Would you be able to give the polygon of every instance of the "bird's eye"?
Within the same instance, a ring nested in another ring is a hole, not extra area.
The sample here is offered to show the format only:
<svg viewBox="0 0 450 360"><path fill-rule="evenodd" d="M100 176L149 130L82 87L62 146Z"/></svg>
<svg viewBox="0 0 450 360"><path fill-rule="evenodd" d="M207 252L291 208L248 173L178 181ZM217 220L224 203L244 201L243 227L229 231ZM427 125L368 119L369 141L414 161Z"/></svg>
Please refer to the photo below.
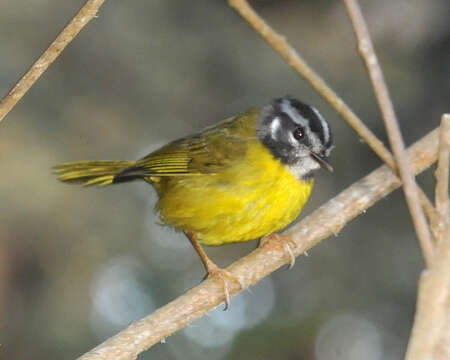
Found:
<svg viewBox="0 0 450 360"><path fill-rule="evenodd" d="M293 133L293 135L296 140L300 140L303 139L304 135L304 129L299 127L300 128L295 129Z"/></svg>

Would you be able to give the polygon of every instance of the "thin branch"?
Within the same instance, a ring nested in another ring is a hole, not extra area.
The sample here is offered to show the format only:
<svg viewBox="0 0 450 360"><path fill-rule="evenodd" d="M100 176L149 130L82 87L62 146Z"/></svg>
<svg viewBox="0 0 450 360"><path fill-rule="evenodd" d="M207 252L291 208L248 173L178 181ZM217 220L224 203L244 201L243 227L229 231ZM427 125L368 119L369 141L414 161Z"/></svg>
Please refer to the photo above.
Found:
<svg viewBox="0 0 450 360"><path fill-rule="evenodd" d="M431 267L422 272L419 283L418 294L418 298L414 323L406 355L406 360L446 360L450 359L450 275L449 267L450 261L450 226L448 226L442 235L441 240L436 246L436 250Z"/></svg>
<svg viewBox="0 0 450 360"><path fill-rule="evenodd" d="M281 57L312 85L314 89L328 101L335 109L350 125L357 133L387 165L397 172L396 165L393 156L385 146L346 104L306 62L287 41L285 37L276 32L256 13L246 0L229 0L230 5L252 26L273 49L281 55ZM417 186L419 192L421 201L429 219L435 218L435 211L432 204L428 199L425 193Z"/></svg>
<svg viewBox="0 0 450 360"><path fill-rule="evenodd" d="M439 150L438 166L436 172L436 176L437 182L436 187L435 198L437 217L434 228L435 228L434 232L437 239L439 241L442 234L449 222L449 163L450 141L450 114L444 114L442 117L440 129Z"/></svg>
<svg viewBox="0 0 450 360"><path fill-rule="evenodd" d="M0 103L0 123L4 118L14 107L17 103L26 93L37 80L47 69L50 65L60 54L64 49L77 35L84 26L95 17L99 9L106 0L88 0L76 15L40 57L31 67L27 72L4 98Z"/></svg>
<svg viewBox="0 0 450 360"><path fill-rule="evenodd" d="M359 50L366 64L375 93L385 124L390 142L401 178L406 199L413 222L422 250L427 266L431 265L434 249L431 234L422 209L420 205L416 182L408 162L404 144L399 126L384 78L376 56L368 29L359 6L357 0L344 0L349 14L358 40Z"/></svg>
<svg viewBox="0 0 450 360"><path fill-rule="evenodd" d="M207 279L199 285L145 318L133 323L127 328L79 358L79 360L116 360L135 359L138 354L164 339L224 301L223 285L211 279ZM332 234L336 234L349 222L379 200L401 185L400 180L387 166L383 165L339 194L283 234L291 237L297 247L292 249L295 256L300 255ZM227 268L246 287L254 284L280 267L290 260L282 246L276 242L270 242L265 246L255 250L247 256L239 260ZM422 171L436 161L438 149L438 130L434 130L411 147L408 153L412 168L418 173ZM230 294L235 294L240 291L239 286L233 282L228 282Z"/></svg>
<svg viewBox="0 0 450 360"><path fill-rule="evenodd" d="M449 177L450 122L450 115L445 113L442 117L439 135L438 166L436 173L437 182L436 187L436 209L438 216L431 222L434 235L437 241L435 253L431 267L421 273L418 291L418 298L414 323L406 355L406 360L424 360L428 359L443 360L450 359L450 273L449 269L450 259L450 235L449 212L449 197L448 193Z"/></svg>
<svg viewBox="0 0 450 360"><path fill-rule="evenodd" d="M438 216L436 210L431 202L427 196L421 188L417 184L417 188L420 201L423 208L427 217L429 225L430 224L434 224L437 220Z"/></svg>

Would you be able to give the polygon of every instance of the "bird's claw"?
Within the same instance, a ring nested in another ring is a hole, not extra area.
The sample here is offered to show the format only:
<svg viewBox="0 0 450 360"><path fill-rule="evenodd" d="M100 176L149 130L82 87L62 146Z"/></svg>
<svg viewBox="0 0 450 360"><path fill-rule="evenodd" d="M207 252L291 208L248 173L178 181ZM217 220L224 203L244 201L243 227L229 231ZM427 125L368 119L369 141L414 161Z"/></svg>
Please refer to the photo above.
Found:
<svg viewBox="0 0 450 360"><path fill-rule="evenodd" d="M292 249L296 247L296 243L290 237L274 233L274 234L269 235L262 238L261 238L260 242L259 247L263 247L267 245L268 243L272 242L279 245L280 244L282 245L285 252L289 259L289 269L292 269L295 264L295 256Z"/></svg>
<svg viewBox="0 0 450 360"><path fill-rule="evenodd" d="M244 287L239 278L234 275L228 271L220 268L214 264L208 264L208 273L207 277L210 277L214 279L222 282L225 298L225 306L224 311L228 310L230 306L230 299L231 299L229 290L228 285L226 279L227 278L239 284L239 285L242 290Z"/></svg>

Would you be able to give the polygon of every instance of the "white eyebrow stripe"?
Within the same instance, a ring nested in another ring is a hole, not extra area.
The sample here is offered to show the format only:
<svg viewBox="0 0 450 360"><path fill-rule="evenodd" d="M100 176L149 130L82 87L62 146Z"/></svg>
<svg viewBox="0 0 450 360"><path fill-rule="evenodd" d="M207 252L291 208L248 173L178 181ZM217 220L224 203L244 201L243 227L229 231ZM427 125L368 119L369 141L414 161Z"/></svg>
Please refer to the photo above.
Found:
<svg viewBox="0 0 450 360"><path fill-rule="evenodd" d="M277 136L276 135L281 126L280 119L277 117L275 117L272 121L270 125L271 137L276 140L277 140Z"/></svg>
<svg viewBox="0 0 450 360"><path fill-rule="evenodd" d="M285 113L296 123L304 127L308 127L308 122L291 106L289 101L285 99L281 103L280 107L281 111Z"/></svg>
<svg viewBox="0 0 450 360"><path fill-rule="evenodd" d="M317 109L311 106L312 109L315 114L316 114L320 121L322 126L324 137L324 142L325 144L329 142L330 138L330 131L328 123L325 120L322 116Z"/></svg>

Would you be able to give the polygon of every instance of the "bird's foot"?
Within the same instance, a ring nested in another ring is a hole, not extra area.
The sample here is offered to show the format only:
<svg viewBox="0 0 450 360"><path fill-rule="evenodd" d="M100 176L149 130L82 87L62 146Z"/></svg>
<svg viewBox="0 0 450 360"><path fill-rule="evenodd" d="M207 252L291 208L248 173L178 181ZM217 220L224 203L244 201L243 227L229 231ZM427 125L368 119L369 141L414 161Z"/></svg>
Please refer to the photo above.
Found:
<svg viewBox="0 0 450 360"><path fill-rule="evenodd" d="M213 279L221 282L223 287L225 298L225 305L224 312L230 307L230 294L227 279L231 280L238 284L242 290L244 287L239 278L228 271L224 269L220 268L216 265L214 263L210 262L207 267L208 274L205 276L208 278L213 278Z"/></svg>
<svg viewBox="0 0 450 360"><path fill-rule="evenodd" d="M295 265L295 257L293 251L297 246L293 239L287 236L277 234L273 233L264 237L260 239L259 246L257 247L264 247L271 243L277 246L282 246L286 254L289 259L289 270Z"/></svg>

